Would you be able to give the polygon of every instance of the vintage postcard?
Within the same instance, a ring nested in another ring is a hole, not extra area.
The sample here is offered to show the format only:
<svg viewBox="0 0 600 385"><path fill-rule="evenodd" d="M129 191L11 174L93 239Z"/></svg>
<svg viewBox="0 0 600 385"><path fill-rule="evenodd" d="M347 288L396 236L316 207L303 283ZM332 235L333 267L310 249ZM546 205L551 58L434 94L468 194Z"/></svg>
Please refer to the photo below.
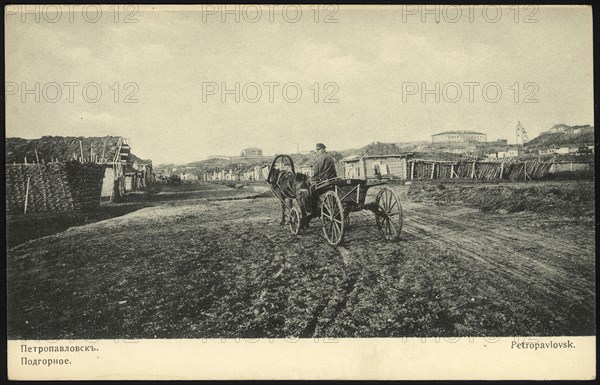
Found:
<svg viewBox="0 0 600 385"><path fill-rule="evenodd" d="M596 375L595 166L592 8L588 6L494 5L45 5L10 5L5 7L5 160L7 251L8 378L15 380L282 379L417 380L595 379Z"/></svg>

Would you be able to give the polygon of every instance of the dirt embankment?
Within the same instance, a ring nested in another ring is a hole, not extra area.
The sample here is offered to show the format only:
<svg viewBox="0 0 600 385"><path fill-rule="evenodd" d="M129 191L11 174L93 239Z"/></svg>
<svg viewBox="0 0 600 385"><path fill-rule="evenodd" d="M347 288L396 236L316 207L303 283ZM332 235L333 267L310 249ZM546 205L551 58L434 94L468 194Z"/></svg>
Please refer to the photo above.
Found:
<svg viewBox="0 0 600 385"><path fill-rule="evenodd" d="M593 181L565 181L561 182L496 183L492 184L481 183L477 184L442 182L413 183L408 190L408 197L417 202L431 201L436 203L472 207L487 212L497 211L501 213L528 212L553 214L571 216L593 215L595 208L595 188Z"/></svg>

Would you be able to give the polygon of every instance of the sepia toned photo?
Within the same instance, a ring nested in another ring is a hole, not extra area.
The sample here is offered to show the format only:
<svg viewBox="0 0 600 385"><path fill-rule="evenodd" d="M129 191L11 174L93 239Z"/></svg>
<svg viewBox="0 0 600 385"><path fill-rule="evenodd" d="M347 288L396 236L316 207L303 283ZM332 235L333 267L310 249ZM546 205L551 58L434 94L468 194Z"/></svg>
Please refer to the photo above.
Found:
<svg viewBox="0 0 600 385"><path fill-rule="evenodd" d="M11 5L5 7L5 152L8 369L10 379L435 379L595 379L595 149L592 8L587 6L495 5L113 5Z"/></svg>

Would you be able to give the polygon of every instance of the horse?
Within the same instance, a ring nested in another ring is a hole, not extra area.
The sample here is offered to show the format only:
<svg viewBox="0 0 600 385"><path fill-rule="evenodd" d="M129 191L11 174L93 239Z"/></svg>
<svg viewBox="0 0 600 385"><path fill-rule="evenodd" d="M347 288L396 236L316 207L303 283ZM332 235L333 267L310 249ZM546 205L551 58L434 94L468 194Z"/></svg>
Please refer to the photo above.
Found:
<svg viewBox="0 0 600 385"><path fill-rule="evenodd" d="M282 215L280 225L284 225L286 217L286 206L285 201L289 202L290 207L293 199L300 199L301 201L300 207L302 212L302 219L300 222L300 228L307 228L310 218L306 216L306 203L308 199L305 192L303 195L301 190L307 190L310 186L310 179L307 174L299 173L293 173L287 170L280 170L274 169L270 182L276 195L280 198Z"/></svg>

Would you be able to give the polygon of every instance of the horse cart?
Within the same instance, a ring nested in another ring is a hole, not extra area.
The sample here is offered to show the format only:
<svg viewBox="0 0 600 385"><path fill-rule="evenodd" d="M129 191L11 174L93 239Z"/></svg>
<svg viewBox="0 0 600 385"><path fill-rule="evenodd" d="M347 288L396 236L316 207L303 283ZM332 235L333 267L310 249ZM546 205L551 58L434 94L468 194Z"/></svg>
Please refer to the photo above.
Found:
<svg viewBox="0 0 600 385"><path fill-rule="evenodd" d="M334 178L317 182L313 184L300 185L299 189L290 188L289 180L302 180L296 172L294 167L293 160L287 155L279 155L274 158L268 175L267 182L275 196L282 202L282 225L286 219L292 234L297 235L310 218L321 217L323 235L330 245L337 246L343 242L345 233L348 228L350 213L365 210L371 210L375 215L375 222L380 234L385 241L397 241L402 230L403 215L400 201L392 189L384 186L378 192L373 202L365 203L367 192L371 187L385 185L386 181L357 179ZM300 199L303 193L306 199Z"/></svg>

